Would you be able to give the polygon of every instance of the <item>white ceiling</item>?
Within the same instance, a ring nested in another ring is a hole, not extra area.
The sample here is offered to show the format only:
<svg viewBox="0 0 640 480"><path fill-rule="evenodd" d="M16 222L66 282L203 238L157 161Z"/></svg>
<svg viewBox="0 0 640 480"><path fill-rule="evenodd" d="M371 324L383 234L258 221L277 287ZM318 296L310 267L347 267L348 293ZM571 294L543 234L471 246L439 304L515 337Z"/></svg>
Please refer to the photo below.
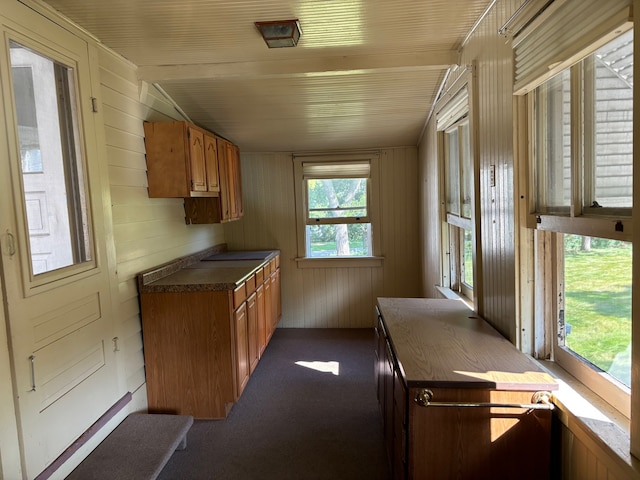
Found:
<svg viewBox="0 0 640 480"><path fill-rule="evenodd" d="M160 85L194 122L238 144L243 151L305 151L416 145L447 68L458 61L459 47L492 1L486 0L45 0L48 4L97 37L100 41L138 66L138 79ZM253 22L298 18L303 32L298 47L267 49Z"/></svg>

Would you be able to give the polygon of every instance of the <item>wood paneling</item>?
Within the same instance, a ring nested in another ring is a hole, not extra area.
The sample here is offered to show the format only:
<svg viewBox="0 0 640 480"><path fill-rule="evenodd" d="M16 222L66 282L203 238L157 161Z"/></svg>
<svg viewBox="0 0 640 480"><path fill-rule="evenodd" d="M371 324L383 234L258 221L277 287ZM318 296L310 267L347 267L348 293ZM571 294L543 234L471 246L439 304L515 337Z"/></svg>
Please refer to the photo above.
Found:
<svg viewBox="0 0 640 480"><path fill-rule="evenodd" d="M607 452L605 447L584 430L580 428L570 428L563 423L558 429L558 445L559 467L558 478L565 480L615 480L632 479L637 480L640 476L636 472L632 471L626 463Z"/></svg>
<svg viewBox="0 0 640 480"><path fill-rule="evenodd" d="M286 153L241 153L245 215L240 221L225 225L225 239L231 249L256 249L277 248L281 250L282 294L282 317L279 326L292 328L373 327L375 300L377 296L419 296L421 283L419 266L417 156L415 147L382 149L380 165L381 234L383 267L341 268L298 268L296 262L296 225L292 154Z"/></svg>
<svg viewBox="0 0 640 480"><path fill-rule="evenodd" d="M181 120L176 109L152 86L138 84L134 65L104 49L99 49L101 92L101 104L112 207L114 237L116 254L118 287L114 330L119 339L118 345L122 353L120 357L126 377L126 386L129 391L136 391L144 382L144 359L142 350L141 324L135 274L174 259L209 247L224 241L221 225L189 226L185 225L182 199L148 199L143 126L144 120ZM141 103L140 90L144 93Z"/></svg>

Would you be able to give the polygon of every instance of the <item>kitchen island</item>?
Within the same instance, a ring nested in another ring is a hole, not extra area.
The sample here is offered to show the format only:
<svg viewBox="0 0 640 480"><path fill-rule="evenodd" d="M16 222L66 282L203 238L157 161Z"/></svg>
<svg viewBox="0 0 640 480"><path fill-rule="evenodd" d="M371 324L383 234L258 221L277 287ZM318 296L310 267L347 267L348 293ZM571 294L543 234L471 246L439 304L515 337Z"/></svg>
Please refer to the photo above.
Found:
<svg viewBox="0 0 640 480"><path fill-rule="evenodd" d="M530 358L519 351L488 323L459 300L414 298L377 298L377 358L376 365L378 398L382 412L385 441L394 479L542 479L550 476L552 406L549 392L558 388L557 383Z"/></svg>
<svg viewBox="0 0 640 480"><path fill-rule="evenodd" d="M234 403L239 399L271 337L281 315L279 250L251 251L226 251L223 246L214 248L180 259L142 273L137 277L140 296L149 412L191 415L196 418L226 418Z"/></svg>

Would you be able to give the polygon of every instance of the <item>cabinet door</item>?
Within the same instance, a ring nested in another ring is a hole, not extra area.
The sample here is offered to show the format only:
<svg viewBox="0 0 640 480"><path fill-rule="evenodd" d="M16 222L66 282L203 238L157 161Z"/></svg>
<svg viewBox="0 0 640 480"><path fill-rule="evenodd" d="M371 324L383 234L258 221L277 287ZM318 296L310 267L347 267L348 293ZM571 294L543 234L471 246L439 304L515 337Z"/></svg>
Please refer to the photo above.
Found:
<svg viewBox="0 0 640 480"><path fill-rule="evenodd" d="M237 383L236 400L240 397L249 379L250 371L248 348L248 328L246 303L243 303L234 313L236 352L236 377Z"/></svg>
<svg viewBox="0 0 640 480"><path fill-rule="evenodd" d="M384 371L384 405L383 409L384 427L384 436L390 465L395 465L394 454L395 450L394 441L394 403L393 399L394 379L394 374L393 355L388 340L385 343L385 362L383 366Z"/></svg>
<svg viewBox="0 0 640 480"><path fill-rule="evenodd" d="M232 149L233 179L233 184L234 202L236 206L236 216L233 218L240 218L244 215L242 193L242 180L240 160L239 149L237 145L232 145Z"/></svg>
<svg viewBox="0 0 640 480"><path fill-rule="evenodd" d="M265 348L273 333L272 308L273 299L272 296L272 289L271 278L269 277L265 279L264 286L265 312L265 321L266 335Z"/></svg>
<svg viewBox="0 0 640 480"><path fill-rule="evenodd" d="M229 169L227 145L229 142L219 138L217 140L218 163L218 167L220 182L220 192L221 218L222 222L231 220L230 186L228 180L229 176Z"/></svg>
<svg viewBox="0 0 640 480"><path fill-rule="evenodd" d="M247 300L246 304L247 304L248 352L250 367L250 373L252 373L257 365L259 357L258 326L257 293L253 293Z"/></svg>
<svg viewBox="0 0 640 480"><path fill-rule="evenodd" d="M264 282L257 286L256 292L257 314L258 332L259 354L261 356L266 346L267 341L266 324L265 305L264 286Z"/></svg>
<svg viewBox="0 0 640 480"><path fill-rule="evenodd" d="M406 427L406 405L407 393L405 387L398 369L394 369L393 380L394 384L393 391L394 396L393 401L393 409L394 413L393 424L394 436L393 443L394 447L393 458L393 476L394 480L404 480L406 477L406 436L407 432Z"/></svg>
<svg viewBox="0 0 640 480"><path fill-rule="evenodd" d="M191 190L195 192L207 192L207 178L205 164L205 156L204 135L202 131L190 126L187 128L189 143L189 158L191 174Z"/></svg>
<svg viewBox="0 0 640 480"><path fill-rule="evenodd" d="M216 137L204 133L204 155L207 185L207 191L212 192L220 192L219 170L218 163L218 154Z"/></svg>
<svg viewBox="0 0 640 480"><path fill-rule="evenodd" d="M385 364L387 355L386 352L386 337L384 332L384 328L382 324L382 320L378 316L378 324L376 330L377 347L376 354L375 376L376 378L377 396L382 415L384 415L384 386Z"/></svg>
<svg viewBox="0 0 640 480"><path fill-rule="evenodd" d="M278 267L275 271L275 282L273 295L275 304L275 320L274 320L276 327L282 315L281 296L281 277L280 273L281 273Z"/></svg>
<svg viewBox="0 0 640 480"><path fill-rule="evenodd" d="M279 287L279 271L274 271L270 277L271 287L271 329L272 333L274 332L279 320L279 294L280 296Z"/></svg>

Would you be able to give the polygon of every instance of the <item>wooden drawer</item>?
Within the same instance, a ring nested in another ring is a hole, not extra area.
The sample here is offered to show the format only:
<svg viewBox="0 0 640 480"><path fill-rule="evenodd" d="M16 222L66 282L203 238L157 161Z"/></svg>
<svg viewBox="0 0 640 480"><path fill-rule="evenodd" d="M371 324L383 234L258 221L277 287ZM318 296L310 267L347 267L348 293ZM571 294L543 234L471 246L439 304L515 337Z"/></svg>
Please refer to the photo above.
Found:
<svg viewBox="0 0 640 480"><path fill-rule="evenodd" d="M239 286L233 291L234 305L234 309L236 309L245 301L247 296L245 284L243 282L243 284Z"/></svg>
<svg viewBox="0 0 640 480"><path fill-rule="evenodd" d="M256 283L256 287L261 285L264 281L264 270L265 269L261 268L256 272L255 277Z"/></svg>
<svg viewBox="0 0 640 480"><path fill-rule="evenodd" d="M272 273L271 268L271 264L269 261L264 267L264 275L265 279L269 277L271 274Z"/></svg>
<svg viewBox="0 0 640 480"><path fill-rule="evenodd" d="M275 262L276 268L279 268L280 266L280 257L278 254L275 258Z"/></svg>
<svg viewBox="0 0 640 480"><path fill-rule="evenodd" d="M255 292L256 286L256 278L255 274L250 277L250 278L246 280L245 284L247 297L248 297L253 293Z"/></svg>
<svg viewBox="0 0 640 480"><path fill-rule="evenodd" d="M274 273L276 271L277 267L277 262L276 257L269 262L270 269L270 273Z"/></svg>

